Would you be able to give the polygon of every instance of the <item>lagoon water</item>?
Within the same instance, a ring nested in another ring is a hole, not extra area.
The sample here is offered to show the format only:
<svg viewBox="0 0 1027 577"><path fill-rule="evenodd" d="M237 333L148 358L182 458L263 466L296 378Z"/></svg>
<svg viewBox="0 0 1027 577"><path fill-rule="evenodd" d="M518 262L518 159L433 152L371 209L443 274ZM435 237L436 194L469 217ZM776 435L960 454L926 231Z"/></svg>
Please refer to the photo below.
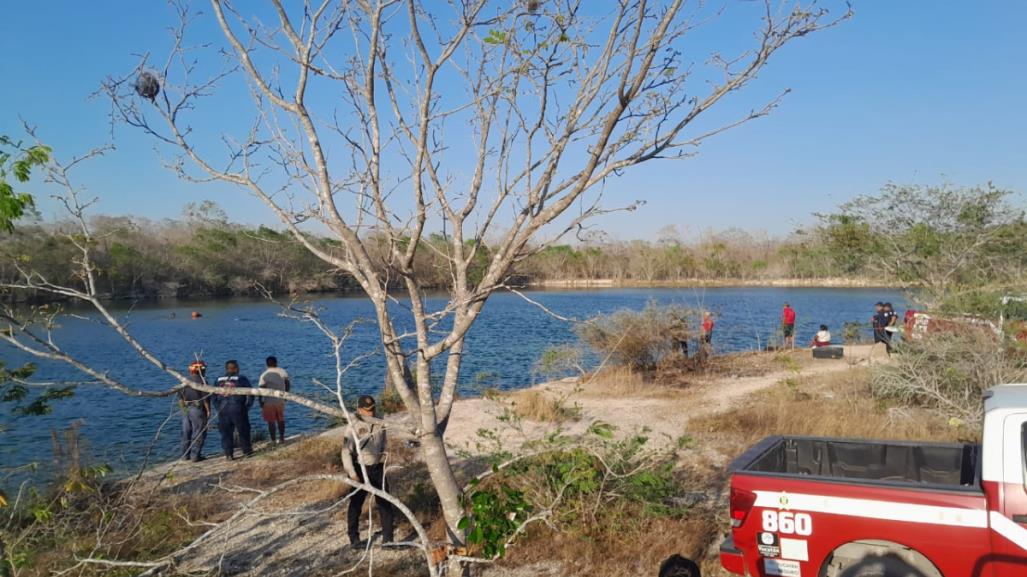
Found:
<svg viewBox="0 0 1027 577"><path fill-rule="evenodd" d="M267 355L275 354L292 376L294 392L311 395L325 394L312 381L334 382L334 367L328 342L312 325L279 316L279 306L263 301L236 299L214 301L149 303L117 311L127 319L132 333L163 360L184 369L197 352L209 363L209 376L217 376L226 359L235 358L255 384ZM623 309L641 309L649 302L707 308L718 314L713 344L718 352L752 350L768 343L778 327L782 302L789 301L798 313L796 345L808 343L819 324L828 324L838 341L844 321L860 321L868 325L874 302L886 299L901 308L903 299L898 292L874 289L742 288L605 289L530 292L530 297L562 316L579 319ZM95 385L82 385L72 399L57 402L51 415L17 418L5 404L0 409L0 470L37 461L45 472L52 453L51 433L77 424L93 461L106 463L122 474L141 464L152 445L150 461L173 458L179 439L178 409L173 399L131 398ZM549 346L576 341L570 324L556 319L512 293L493 295L468 337L460 394L472 396L486 387L508 389L529 386L538 380L531 368L540 355ZM56 340L71 353L93 367L107 369L112 376L136 388L159 390L172 386L171 379L133 353L121 339L86 310L83 318L66 318L56 332ZM322 317L337 328L355 319L372 319L372 308L366 298L332 297L312 301L322 309ZM379 392L384 378L380 354L352 369L345 377L348 394ZM306 408L291 405L286 409L289 434L325 428L325 420ZM379 344L373 324L359 325L348 347L348 357L376 349ZM84 376L64 365L40 363L35 380L83 380ZM30 360L10 349L0 349L3 361L10 366ZM219 435L209 434L205 454L220 454ZM255 431L265 429L256 407L250 415ZM188 318L193 309L204 315L195 320ZM440 298L428 304L438 307L444 302Z"/></svg>

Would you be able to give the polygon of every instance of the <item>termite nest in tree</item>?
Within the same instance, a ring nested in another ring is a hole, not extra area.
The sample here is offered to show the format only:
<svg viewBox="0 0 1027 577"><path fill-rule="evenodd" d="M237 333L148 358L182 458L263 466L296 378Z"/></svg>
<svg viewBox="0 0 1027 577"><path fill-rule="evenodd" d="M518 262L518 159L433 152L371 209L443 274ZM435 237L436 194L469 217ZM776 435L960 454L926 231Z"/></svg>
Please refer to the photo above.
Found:
<svg viewBox="0 0 1027 577"><path fill-rule="evenodd" d="M157 76L153 73L149 71L142 71L137 78L134 87L138 95L149 100L153 101L160 91L160 82Z"/></svg>

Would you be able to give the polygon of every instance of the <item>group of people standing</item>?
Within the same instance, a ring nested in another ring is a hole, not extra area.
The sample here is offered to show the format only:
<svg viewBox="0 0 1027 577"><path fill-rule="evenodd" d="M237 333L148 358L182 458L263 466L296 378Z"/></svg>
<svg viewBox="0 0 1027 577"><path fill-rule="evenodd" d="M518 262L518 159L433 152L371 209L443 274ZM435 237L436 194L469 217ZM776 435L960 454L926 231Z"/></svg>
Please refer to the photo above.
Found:
<svg viewBox="0 0 1027 577"><path fill-rule="evenodd" d="M787 301L783 305L781 323L783 338L784 348L794 349L795 345L795 326L797 315L793 307ZM821 324L811 340L809 347L814 348L828 347L832 345L832 337L828 325Z"/></svg>
<svg viewBox="0 0 1027 577"><path fill-rule="evenodd" d="M178 391L182 414L181 459L197 462L204 460L203 450L210 418L217 414L222 449L226 458L230 460L235 458L236 437L244 456L252 455L252 440L249 413L257 396L246 394L227 394L230 390L251 389L252 385L248 378L240 373L239 363L235 360L225 362L225 373L212 384L208 382L206 374L207 368L205 361L197 360L189 365L190 379L195 383L206 386L215 386L225 390L226 394L210 394L187 386ZM259 402L263 419L267 423L271 444L280 444L285 442L285 399L270 396L259 396ZM261 375L258 382L258 388L287 392L292 385L286 370L278 366L277 357L269 356L266 360L266 369Z"/></svg>
<svg viewBox="0 0 1027 577"><path fill-rule="evenodd" d="M784 336L784 348L795 348L795 311L790 304L786 302L781 314L781 329ZM704 345L708 345L713 342L713 331L715 323L713 317L713 313L709 311L702 312L702 322L700 325L699 342ZM822 324L820 329L827 330L827 326Z"/></svg>
<svg viewBox="0 0 1027 577"><path fill-rule="evenodd" d="M235 460L236 438L245 457L253 453L249 413L257 398L272 444L285 443L285 400L277 397L247 394L229 394L228 391L253 388L247 376L241 375L238 361L230 360L225 363L225 374L214 381L213 385L226 391L222 394L204 392L188 386L178 391L182 412L181 459L195 462L204 461L203 448L211 416L217 415L222 448L226 459ZM355 436L346 436L342 457L344 470L351 480L360 483L366 482L380 490L387 490L385 471L385 457L387 453L387 433L377 416L375 399L364 394L357 401L357 420L354 427ZM270 356L265 360L266 368L259 378L258 388L286 392L291 391L291 382L287 371L279 366L277 357ZM358 491L350 497L348 509L348 531L351 544L361 544L359 533L360 514L368 492ZM392 542L394 530L394 509L386 499L375 499L381 520L383 542ZM207 386L206 364L199 359L189 365L190 379L197 384Z"/></svg>
<svg viewBox="0 0 1027 577"><path fill-rule="evenodd" d="M891 353L893 335L898 332L899 316L890 302L876 302L875 307L875 313L871 320L873 329L874 343L881 343L885 344L887 352ZM783 348L795 349L795 326L797 314L794 308L786 301L782 307L781 322L781 333L783 337ZM821 323L811 342L812 348L830 346L832 337L828 326ZM704 312L700 338L702 343L707 344L711 343L714 324L711 312Z"/></svg>

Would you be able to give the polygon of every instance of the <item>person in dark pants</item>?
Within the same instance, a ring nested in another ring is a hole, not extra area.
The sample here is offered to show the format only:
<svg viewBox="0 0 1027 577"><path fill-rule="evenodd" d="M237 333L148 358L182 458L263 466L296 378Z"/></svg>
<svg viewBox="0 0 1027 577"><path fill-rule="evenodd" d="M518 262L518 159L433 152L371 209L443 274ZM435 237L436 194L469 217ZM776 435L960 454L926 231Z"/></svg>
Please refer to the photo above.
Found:
<svg viewBox="0 0 1027 577"><path fill-rule="evenodd" d="M252 452L250 423L248 413L254 402L254 397L250 395L219 395L217 405L219 420L219 428L224 453L227 459L233 460L235 444L234 434L238 433L241 446L244 456L250 456ZM217 380L217 386L227 389L246 388L251 388L251 383L247 378L239 373L239 364L234 360L230 360L225 364L226 374Z"/></svg>
<svg viewBox="0 0 1027 577"><path fill-rule="evenodd" d="M884 302L879 302L875 304L875 313L872 318L874 338L874 344L881 343L885 345L887 354L891 355L891 333L886 329L893 324L893 314L889 312Z"/></svg>
<svg viewBox="0 0 1027 577"><path fill-rule="evenodd" d="M180 390L178 394L182 411L181 459L197 462L204 460L202 451L207 432L207 425L210 414L210 395L187 386ZM196 361L189 365L190 378L194 382L203 385L207 384L205 375L206 367L204 361Z"/></svg>
<svg viewBox="0 0 1027 577"><path fill-rule="evenodd" d="M715 324L712 315L712 313L707 311L703 315L703 320L701 326L701 344L711 344L712 340L712 334Z"/></svg>
<svg viewBox="0 0 1027 577"><path fill-rule="evenodd" d="M353 424L356 440L348 429L342 454L344 469L352 480L363 483L365 478L361 466L366 469L369 484L378 489L388 491L385 475L384 457L386 453L387 441L386 431L381 424L362 420L375 417L375 400L372 396L364 395L358 399L357 416L361 419ZM348 508L347 525L349 540L352 545L361 544L359 526L362 508L367 496L367 491L358 491L350 497ZM394 514L392 504L381 498L375 499L381 520L383 543L391 543L394 538Z"/></svg>
<svg viewBox="0 0 1027 577"><path fill-rule="evenodd" d="M782 331L784 339L783 347L787 348L794 349L795 324L796 320L796 312L786 301L783 306L782 315Z"/></svg>

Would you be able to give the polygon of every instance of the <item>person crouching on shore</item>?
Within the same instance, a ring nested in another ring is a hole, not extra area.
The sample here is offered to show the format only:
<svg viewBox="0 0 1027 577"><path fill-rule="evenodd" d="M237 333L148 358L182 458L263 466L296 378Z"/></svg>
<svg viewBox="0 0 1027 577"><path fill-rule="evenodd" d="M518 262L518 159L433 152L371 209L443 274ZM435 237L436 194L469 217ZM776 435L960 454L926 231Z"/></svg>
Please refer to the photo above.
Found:
<svg viewBox="0 0 1027 577"><path fill-rule="evenodd" d="M827 325L822 324L812 340L811 346L814 348L830 346L831 344L831 336Z"/></svg>

